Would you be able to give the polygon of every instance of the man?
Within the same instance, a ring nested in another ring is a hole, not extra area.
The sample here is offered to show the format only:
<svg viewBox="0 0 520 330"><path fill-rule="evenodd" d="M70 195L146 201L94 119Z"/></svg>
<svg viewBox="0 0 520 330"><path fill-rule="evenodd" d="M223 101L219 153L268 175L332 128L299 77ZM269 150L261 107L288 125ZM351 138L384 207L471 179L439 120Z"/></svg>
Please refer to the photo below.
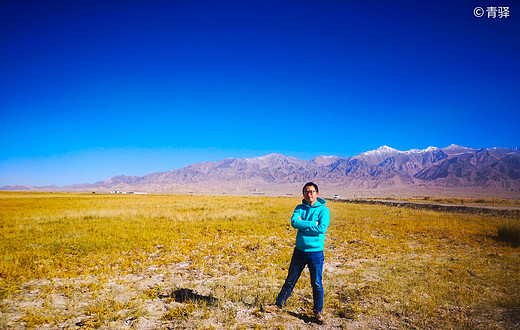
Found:
<svg viewBox="0 0 520 330"><path fill-rule="evenodd" d="M325 207L326 201L319 197L319 193L318 186L312 182L308 182L303 188L303 202L295 208L291 220L291 224L293 228L297 229L296 244L292 257L287 277L274 305L265 306L265 312L278 313L285 304L306 265L308 266L310 274L313 293L313 299L314 303L313 308L315 319L320 324L324 324L323 309L324 292L322 284L322 273L324 258L323 250L324 246L325 233L328 227L330 219L330 213L327 207Z"/></svg>

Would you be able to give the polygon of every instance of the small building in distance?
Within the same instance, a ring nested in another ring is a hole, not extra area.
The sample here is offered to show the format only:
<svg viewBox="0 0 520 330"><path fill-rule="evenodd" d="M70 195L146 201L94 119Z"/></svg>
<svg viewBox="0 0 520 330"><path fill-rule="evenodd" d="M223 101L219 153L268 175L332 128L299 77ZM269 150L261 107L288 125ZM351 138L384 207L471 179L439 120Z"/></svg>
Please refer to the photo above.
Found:
<svg viewBox="0 0 520 330"><path fill-rule="evenodd" d="M115 190L111 190L111 193L114 194L134 194L134 192L130 192Z"/></svg>

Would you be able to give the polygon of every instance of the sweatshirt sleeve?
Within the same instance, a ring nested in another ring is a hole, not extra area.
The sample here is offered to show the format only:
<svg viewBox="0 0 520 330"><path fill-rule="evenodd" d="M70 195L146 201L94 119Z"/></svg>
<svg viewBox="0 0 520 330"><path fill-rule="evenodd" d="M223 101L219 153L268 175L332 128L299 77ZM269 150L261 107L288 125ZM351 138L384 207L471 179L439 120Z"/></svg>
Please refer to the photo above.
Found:
<svg viewBox="0 0 520 330"><path fill-rule="evenodd" d="M291 219L291 223L292 227L296 229L303 230L310 228L310 226L313 224L309 221L302 220L304 219L304 211L302 207L298 206L299 207L296 207L294 211Z"/></svg>
<svg viewBox="0 0 520 330"><path fill-rule="evenodd" d="M323 206L323 210L320 213L317 226L315 222L310 222L311 226L307 228L307 232L311 233L320 234L325 234L328 228L330 220L330 212L328 208L324 207Z"/></svg>

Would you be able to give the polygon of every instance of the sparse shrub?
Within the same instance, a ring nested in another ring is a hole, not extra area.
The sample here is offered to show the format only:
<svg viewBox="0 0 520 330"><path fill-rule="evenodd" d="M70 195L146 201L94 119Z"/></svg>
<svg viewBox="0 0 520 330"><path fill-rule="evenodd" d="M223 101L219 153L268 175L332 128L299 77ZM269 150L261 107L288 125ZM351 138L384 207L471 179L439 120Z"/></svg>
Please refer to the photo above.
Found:
<svg viewBox="0 0 520 330"><path fill-rule="evenodd" d="M164 320L170 321L177 320L188 320L191 316L195 308L194 304L189 303L181 306L179 306L172 308L162 316L163 321Z"/></svg>
<svg viewBox="0 0 520 330"><path fill-rule="evenodd" d="M3 281L0 278L0 301L8 297L15 292L16 292L17 288L15 284L16 283Z"/></svg>
<svg viewBox="0 0 520 330"><path fill-rule="evenodd" d="M514 246L516 247L520 246L520 222L516 221L517 222L512 222L502 225L498 228L498 240L510 243Z"/></svg>
<svg viewBox="0 0 520 330"><path fill-rule="evenodd" d="M134 302L129 301L125 303L116 301L113 299L107 299L105 300L99 300L95 302L86 308L85 314L92 317L89 321L90 326L99 327L108 322L123 319L133 315L136 316L141 316L145 313L137 307Z"/></svg>
<svg viewBox="0 0 520 330"><path fill-rule="evenodd" d="M361 311L358 305L359 303L357 298L361 293L341 288L341 292L337 295L336 299L334 299L331 307L339 317L347 319L356 319Z"/></svg>
<svg viewBox="0 0 520 330"><path fill-rule="evenodd" d="M348 305L338 309L337 312L340 317L348 319L356 319L359 312L359 308L355 305L351 304Z"/></svg>
<svg viewBox="0 0 520 330"><path fill-rule="evenodd" d="M154 286L156 287L149 288L143 291L142 296L145 299L153 299L151 300L158 298L161 293L162 293L163 289L161 286Z"/></svg>
<svg viewBox="0 0 520 330"><path fill-rule="evenodd" d="M26 327L31 328L48 323L51 321L51 317L50 319L47 315L42 314L39 310L33 309L29 309L31 310L27 310L25 315L21 317L18 321L23 322L24 322Z"/></svg>

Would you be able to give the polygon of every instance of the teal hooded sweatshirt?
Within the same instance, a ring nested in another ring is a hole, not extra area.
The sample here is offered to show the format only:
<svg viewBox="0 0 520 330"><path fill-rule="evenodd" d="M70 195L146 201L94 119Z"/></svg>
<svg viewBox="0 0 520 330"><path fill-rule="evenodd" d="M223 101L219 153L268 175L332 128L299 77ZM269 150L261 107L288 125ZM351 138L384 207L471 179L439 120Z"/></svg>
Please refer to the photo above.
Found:
<svg viewBox="0 0 520 330"><path fill-rule="evenodd" d="M324 245L325 233L328 228L330 219L330 213L329 208L325 207L326 201L318 196L317 200L313 206L308 205L306 201L302 199L302 204L298 205L295 209L291 219L291 223L292 227L298 230L296 238L296 248L301 251L308 252L318 252L324 250Z"/></svg>

